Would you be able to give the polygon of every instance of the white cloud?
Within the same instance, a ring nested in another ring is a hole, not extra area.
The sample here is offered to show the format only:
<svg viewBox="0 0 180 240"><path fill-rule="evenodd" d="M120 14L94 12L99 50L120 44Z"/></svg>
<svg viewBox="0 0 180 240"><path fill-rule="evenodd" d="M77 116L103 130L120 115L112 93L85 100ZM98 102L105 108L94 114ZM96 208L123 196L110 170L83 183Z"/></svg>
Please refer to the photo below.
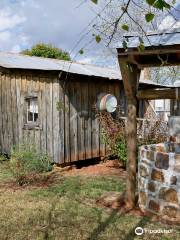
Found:
<svg viewBox="0 0 180 240"><path fill-rule="evenodd" d="M176 28L180 27L180 21L176 21L173 17L169 15L170 16L165 17L159 26L160 31L161 30L164 30L169 29Z"/></svg>
<svg viewBox="0 0 180 240"><path fill-rule="evenodd" d="M13 14L12 9L8 8L3 8L5 9L0 10L0 31L2 31L7 29L11 29L18 25L18 24L22 23L27 19L23 16L20 16L16 14Z"/></svg>
<svg viewBox="0 0 180 240"><path fill-rule="evenodd" d="M15 53L19 53L21 50L21 46L17 44L18 45L14 45L10 51L11 52Z"/></svg>
<svg viewBox="0 0 180 240"><path fill-rule="evenodd" d="M5 42L9 41L11 37L11 33L8 31L3 31L5 32L0 32L0 43L1 41Z"/></svg>
<svg viewBox="0 0 180 240"><path fill-rule="evenodd" d="M98 12L97 6L88 1L81 5L82 1L80 0L68 0L64 1L60 0L52 0L54 1L46 0L0 0L0 30L2 34L0 32L0 51L10 51L17 52L30 47L34 44L38 42L52 43L54 45L70 52L82 36L82 29L85 32L92 28L87 29L88 24L95 17L95 13L92 10L93 7ZM76 57L76 59L86 58L83 62L90 63L95 63L97 58L97 54L93 54L101 47L94 42L89 48L89 44L85 49L86 55ZM86 35L73 52L71 56L75 56L81 48L89 42L92 38L92 34L90 31L89 35ZM9 36L7 32L11 32Z"/></svg>

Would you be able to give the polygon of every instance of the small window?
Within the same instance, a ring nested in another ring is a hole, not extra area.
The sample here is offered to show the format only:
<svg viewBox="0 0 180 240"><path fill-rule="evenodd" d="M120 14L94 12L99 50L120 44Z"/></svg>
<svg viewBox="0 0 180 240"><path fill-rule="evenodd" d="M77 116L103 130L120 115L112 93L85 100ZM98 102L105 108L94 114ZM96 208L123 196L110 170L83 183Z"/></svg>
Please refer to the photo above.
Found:
<svg viewBox="0 0 180 240"><path fill-rule="evenodd" d="M27 105L27 116L26 120L27 119L26 123L29 124L38 124L38 98L36 97L31 97L26 99Z"/></svg>

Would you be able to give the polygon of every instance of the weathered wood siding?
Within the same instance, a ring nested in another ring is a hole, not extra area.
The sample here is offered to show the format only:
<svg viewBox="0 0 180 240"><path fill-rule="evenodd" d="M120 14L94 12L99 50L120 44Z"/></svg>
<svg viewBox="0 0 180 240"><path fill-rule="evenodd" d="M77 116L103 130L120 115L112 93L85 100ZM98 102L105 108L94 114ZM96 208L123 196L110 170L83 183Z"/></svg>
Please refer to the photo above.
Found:
<svg viewBox="0 0 180 240"><path fill-rule="evenodd" d="M105 147L102 143L101 136L101 129L95 115L94 106L97 100L97 95L102 92L114 94L118 100L118 104L125 104L123 91L121 89L121 83L117 81L108 81L96 78L76 75L77 76L61 76L61 79L58 78L58 73L20 70L3 70L0 77L0 152L9 153L12 147L21 143L33 143L41 152L46 152L52 156L55 162L60 164L70 162L102 156L105 154ZM24 126L25 121L24 116L24 105L26 93L38 92L39 116L40 124L39 129L25 129Z"/></svg>
<svg viewBox="0 0 180 240"><path fill-rule="evenodd" d="M2 69L0 77L0 151L3 153L10 153L12 147L22 143L34 144L40 151L48 153L56 162L61 164L75 161L105 156L106 148L101 139L101 127L96 117L94 107L96 103L98 94L103 92L114 94L118 101L122 114L126 114L126 101L122 82L102 79L100 78L65 74L59 79L58 72L48 72L21 70L14 70ZM29 129L24 127L25 121L25 97L35 92L38 94L39 116L39 129ZM140 103L139 115L142 117L144 113L143 103Z"/></svg>

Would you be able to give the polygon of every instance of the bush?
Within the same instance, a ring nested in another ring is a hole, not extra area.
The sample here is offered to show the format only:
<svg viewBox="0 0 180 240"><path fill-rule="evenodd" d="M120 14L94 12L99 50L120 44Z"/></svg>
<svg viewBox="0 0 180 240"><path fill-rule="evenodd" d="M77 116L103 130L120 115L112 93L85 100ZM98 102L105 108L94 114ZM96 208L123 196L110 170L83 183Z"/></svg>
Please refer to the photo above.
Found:
<svg viewBox="0 0 180 240"><path fill-rule="evenodd" d="M61 49L53 46L52 44L39 43L37 44L33 45L31 49L27 49L21 52L21 53L25 55L41 57L48 58L64 60L70 61L71 60L70 56L68 52L64 51Z"/></svg>
<svg viewBox="0 0 180 240"><path fill-rule="evenodd" d="M10 164L10 169L12 173L19 185L21 185L29 183L37 179L38 175L44 172L47 172L52 170L52 162L48 155L47 154L43 154L37 151L35 147L26 145L22 145L18 147L14 147L11 153Z"/></svg>
<svg viewBox="0 0 180 240"><path fill-rule="evenodd" d="M4 154L0 154L0 163L5 162L3 161L8 161L9 160L8 156Z"/></svg>
<svg viewBox="0 0 180 240"><path fill-rule="evenodd" d="M117 157L122 162L125 167L127 159L126 138L126 122L125 118L114 119L110 113L105 112L101 112L97 114L97 116L101 125L103 142L107 145L109 151L109 155L112 157ZM167 140L167 123L163 122L161 119L151 120L144 119L142 123L142 120L138 120L137 133L138 146L151 144L156 143L163 142ZM138 152L138 147L137 149Z"/></svg>

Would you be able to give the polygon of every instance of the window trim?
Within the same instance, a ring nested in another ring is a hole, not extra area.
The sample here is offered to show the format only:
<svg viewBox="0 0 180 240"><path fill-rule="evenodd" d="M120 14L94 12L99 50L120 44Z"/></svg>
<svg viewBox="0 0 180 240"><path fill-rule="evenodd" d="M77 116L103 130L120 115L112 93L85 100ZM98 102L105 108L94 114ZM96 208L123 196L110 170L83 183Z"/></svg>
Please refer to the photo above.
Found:
<svg viewBox="0 0 180 240"><path fill-rule="evenodd" d="M23 114L23 129L26 130L33 130L33 129L37 130L41 130L40 123L40 112L39 114L40 106L41 92L39 91L40 92L36 92L24 93L23 100L24 98L23 103L24 107ZM37 122L31 122L29 121L28 123L28 118L27 116L28 112L27 110L28 106L27 106L29 98L30 99L34 99L32 98L37 98L38 110L38 117Z"/></svg>
<svg viewBox="0 0 180 240"><path fill-rule="evenodd" d="M28 102L27 103L26 106L27 105L26 108L26 123L29 124L33 124L33 125L37 124L39 118L39 108L38 101L38 97L29 97L24 100ZM37 122L35 121L34 120L34 116L35 112L31 112L33 113L33 120L31 121L28 120L29 116L28 117L29 110L29 106L27 104L29 104L28 100L29 102L29 100L33 100L31 101L36 100L38 109L38 117Z"/></svg>

